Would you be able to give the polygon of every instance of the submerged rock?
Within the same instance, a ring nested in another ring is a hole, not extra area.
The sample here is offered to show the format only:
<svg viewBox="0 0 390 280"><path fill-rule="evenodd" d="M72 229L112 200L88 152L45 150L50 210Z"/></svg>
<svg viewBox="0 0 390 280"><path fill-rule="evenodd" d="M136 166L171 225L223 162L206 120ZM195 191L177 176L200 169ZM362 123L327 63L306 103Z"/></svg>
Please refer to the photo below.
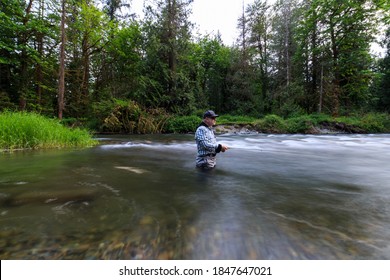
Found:
<svg viewBox="0 0 390 280"><path fill-rule="evenodd" d="M4 193L0 193L0 205L1 205L5 204L8 200L9 199L9 195Z"/></svg>
<svg viewBox="0 0 390 280"><path fill-rule="evenodd" d="M124 170L138 174L142 174L148 172L148 171L143 169L127 166L115 166L116 169L119 169Z"/></svg>
<svg viewBox="0 0 390 280"><path fill-rule="evenodd" d="M13 206L18 206L26 204L35 203L61 203L71 201L89 201L94 199L97 193L96 191L89 189L71 189L67 190L63 190L41 191L31 191L22 193L12 197L12 196L7 199L7 204Z"/></svg>

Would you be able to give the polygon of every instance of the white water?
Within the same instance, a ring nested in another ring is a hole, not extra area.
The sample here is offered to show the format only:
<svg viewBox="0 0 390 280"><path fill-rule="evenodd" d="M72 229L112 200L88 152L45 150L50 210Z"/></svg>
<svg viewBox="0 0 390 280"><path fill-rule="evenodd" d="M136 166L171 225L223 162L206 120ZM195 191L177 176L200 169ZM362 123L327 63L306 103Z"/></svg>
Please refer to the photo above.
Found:
<svg viewBox="0 0 390 280"><path fill-rule="evenodd" d="M246 174L250 171L255 174L265 170L284 172L288 169L293 177L299 172L304 176L309 178L313 176L323 177L335 176L336 181L374 186L388 186L390 179L390 164L388 160L390 156L390 136L386 134L368 135L325 135L321 136L313 135L227 135L218 136L218 141L226 144L231 148L227 153L218 155L218 169ZM108 144L100 147L105 150L115 149L124 150L131 149L155 152L161 151L183 153L185 157L178 159L186 163L189 168L196 153L196 145L188 135L185 141L171 140L157 142L137 140L115 144ZM246 168L236 169L238 163Z"/></svg>

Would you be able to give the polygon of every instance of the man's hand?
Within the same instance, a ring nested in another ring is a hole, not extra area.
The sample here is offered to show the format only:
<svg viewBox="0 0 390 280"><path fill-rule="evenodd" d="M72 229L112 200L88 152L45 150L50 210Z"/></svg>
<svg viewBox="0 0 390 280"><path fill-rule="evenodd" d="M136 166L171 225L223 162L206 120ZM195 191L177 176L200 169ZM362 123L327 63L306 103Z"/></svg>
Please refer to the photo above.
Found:
<svg viewBox="0 0 390 280"><path fill-rule="evenodd" d="M224 152L229 149L228 146L221 144L221 151Z"/></svg>

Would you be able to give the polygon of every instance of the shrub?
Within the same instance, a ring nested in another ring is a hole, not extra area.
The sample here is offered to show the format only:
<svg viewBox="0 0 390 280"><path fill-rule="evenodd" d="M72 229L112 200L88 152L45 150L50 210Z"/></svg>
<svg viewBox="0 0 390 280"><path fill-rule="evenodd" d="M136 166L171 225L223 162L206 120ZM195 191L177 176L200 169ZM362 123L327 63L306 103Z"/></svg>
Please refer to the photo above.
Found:
<svg viewBox="0 0 390 280"><path fill-rule="evenodd" d="M285 122L282 118L276 115L267 115L267 116L260 120L254 122L254 128L257 130L269 133L285 133L287 129Z"/></svg>
<svg viewBox="0 0 390 280"><path fill-rule="evenodd" d="M297 117L291 118L287 120L287 129L289 133L311 133L316 125L317 125L317 122L309 116L305 115Z"/></svg>
<svg viewBox="0 0 390 280"><path fill-rule="evenodd" d="M220 115L222 116L218 117L217 124L249 124L255 121L255 118L247 116L240 116L224 115Z"/></svg>
<svg viewBox="0 0 390 280"><path fill-rule="evenodd" d="M114 100L98 103L94 107L95 116L99 119L94 124L101 132L116 133L141 134L161 133L166 122L169 116L164 109L147 109L135 102L130 100L125 100L115 99Z"/></svg>
<svg viewBox="0 0 390 280"><path fill-rule="evenodd" d="M183 133L194 132L198 126L201 122L201 118L197 116L178 116L174 117L171 117L167 122L164 128L164 132L171 133Z"/></svg>
<svg viewBox="0 0 390 280"><path fill-rule="evenodd" d="M348 117L340 117L335 120L342 122L359 130L363 131L367 133L382 133L390 131L390 115L382 113L370 113L362 116Z"/></svg>
<svg viewBox="0 0 390 280"><path fill-rule="evenodd" d="M361 128L362 128L369 133L378 133L385 132L386 130L386 123L388 126L389 120L389 115L385 114L378 114L372 113L366 115L361 118L360 123Z"/></svg>

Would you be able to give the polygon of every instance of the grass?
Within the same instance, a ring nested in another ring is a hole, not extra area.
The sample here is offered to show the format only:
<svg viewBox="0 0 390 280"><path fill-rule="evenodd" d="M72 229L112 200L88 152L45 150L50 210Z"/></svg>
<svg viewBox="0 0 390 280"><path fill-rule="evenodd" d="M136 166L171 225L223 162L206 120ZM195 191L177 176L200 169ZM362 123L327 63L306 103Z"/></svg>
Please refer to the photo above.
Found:
<svg viewBox="0 0 390 280"><path fill-rule="evenodd" d="M183 133L194 132L202 120L200 117L192 115L193 116L183 116L173 117L169 119L165 125L164 132L169 133Z"/></svg>
<svg viewBox="0 0 390 280"><path fill-rule="evenodd" d="M356 126L369 133L380 133L389 132L390 128L390 115L382 113L370 113L363 116L355 117L340 117L336 119L339 121L345 123L349 125Z"/></svg>
<svg viewBox="0 0 390 280"><path fill-rule="evenodd" d="M97 141L91 138L91 134L87 131L79 128L73 129L68 128L60 124L58 120L50 119L35 113L15 112L4 112L0 114L0 151L8 150L27 149L57 148L74 147L86 147L96 145Z"/></svg>
<svg viewBox="0 0 390 280"><path fill-rule="evenodd" d="M253 123L256 119L252 117L246 116L240 116L224 115L220 115L222 116L218 117L218 124L235 125L243 125L251 123Z"/></svg>

